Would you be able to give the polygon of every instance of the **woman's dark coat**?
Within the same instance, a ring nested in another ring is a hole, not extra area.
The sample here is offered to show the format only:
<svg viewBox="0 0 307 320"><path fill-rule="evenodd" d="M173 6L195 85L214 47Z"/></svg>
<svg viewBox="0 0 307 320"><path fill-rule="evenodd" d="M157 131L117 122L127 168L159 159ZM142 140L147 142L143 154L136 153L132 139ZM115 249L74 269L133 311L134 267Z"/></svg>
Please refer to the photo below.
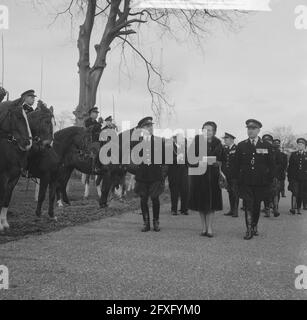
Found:
<svg viewBox="0 0 307 320"><path fill-rule="evenodd" d="M222 193L219 184L219 167L216 163L215 165L208 165L206 173L202 175L198 175L190 176L190 188L189 205L189 209L196 211L202 211L206 213L213 211L219 211L223 209L222 197ZM217 161L221 161L222 153L222 146L221 142L218 138L214 137L211 143L205 141L205 137L197 135L189 149L189 154L191 151L193 155L195 149L195 156L198 156L200 160L205 156L215 156ZM203 154L199 155L199 143L207 143L207 155Z"/></svg>

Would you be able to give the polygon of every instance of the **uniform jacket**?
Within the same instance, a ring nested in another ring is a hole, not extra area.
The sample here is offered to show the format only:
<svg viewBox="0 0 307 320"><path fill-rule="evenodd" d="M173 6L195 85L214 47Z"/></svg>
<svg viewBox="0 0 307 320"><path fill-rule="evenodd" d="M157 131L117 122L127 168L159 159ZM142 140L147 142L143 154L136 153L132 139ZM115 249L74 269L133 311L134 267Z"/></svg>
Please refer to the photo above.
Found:
<svg viewBox="0 0 307 320"><path fill-rule="evenodd" d="M237 145L234 144L230 149L228 146L224 146L223 148L222 157L222 170L225 175L226 175L227 179L232 179L234 178L235 162L235 156L237 148Z"/></svg>
<svg viewBox="0 0 307 320"><path fill-rule="evenodd" d="M297 180L298 181L306 181L307 179L307 152L305 152L305 151L301 153L297 151L291 154L289 161L288 173L288 177L289 181Z"/></svg>
<svg viewBox="0 0 307 320"><path fill-rule="evenodd" d="M151 136L150 142L148 144L144 149L144 153L142 150L139 155L144 158L143 163L137 166L135 179L139 182L151 183L159 181L164 181L165 177L165 139L155 136ZM162 151L162 155L161 164L155 164L155 154L159 153ZM162 144L162 150L158 146ZM142 139L139 141L141 142L144 140Z"/></svg>
<svg viewBox="0 0 307 320"><path fill-rule="evenodd" d="M275 159L275 175L277 179L281 181L285 180L287 167L288 165L288 160L287 155L282 152L278 149L274 149Z"/></svg>
<svg viewBox="0 0 307 320"><path fill-rule="evenodd" d="M259 138L256 147L251 143L250 139L248 139L239 143L237 149L235 157L235 165L234 176L238 181L239 185L254 186L266 186L272 183L273 179L275 175L275 162L272 147L269 143L265 142Z"/></svg>
<svg viewBox="0 0 307 320"><path fill-rule="evenodd" d="M98 121L91 118L87 118L89 119L85 120L85 127L88 128L92 128L92 138L93 142L95 142L99 141L99 138L101 130L101 124L98 123Z"/></svg>

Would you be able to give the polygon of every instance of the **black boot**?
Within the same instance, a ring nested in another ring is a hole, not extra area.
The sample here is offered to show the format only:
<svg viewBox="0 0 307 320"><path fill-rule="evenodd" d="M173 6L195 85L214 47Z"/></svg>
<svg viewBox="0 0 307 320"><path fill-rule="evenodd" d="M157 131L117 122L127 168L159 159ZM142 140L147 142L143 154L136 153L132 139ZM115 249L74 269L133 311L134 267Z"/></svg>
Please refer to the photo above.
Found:
<svg viewBox="0 0 307 320"><path fill-rule="evenodd" d="M292 195L291 202L291 206L290 213L294 215L296 214L297 204L296 196Z"/></svg>
<svg viewBox="0 0 307 320"><path fill-rule="evenodd" d="M142 232L149 232L150 230L150 218L148 204L147 199L141 199L141 206L143 218L144 224L144 228L143 226Z"/></svg>
<svg viewBox="0 0 307 320"><path fill-rule="evenodd" d="M279 209L279 198L280 197L276 196L275 195L273 205L273 209L274 217L278 217L280 216Z"/></svg>
<svg viewBox="0 0 307 320"><path fill-rule="evenodd" d="M257 226L253 226L252 229L253 236L259 236L258 230Z"/></svg>
<svg viewBox="0 0 307 320"><path fill-rule="evenodd" d="M154 199L152 200L153 206L153 227L155 232L160 232L159 215L160 217L160 203L159 199Z"/></svg>
<svg viewBox="0 0 307 320"><path fill-rule="evenodd" d="M142 230L142 232L149 232L150 230L150 224L149 213L145 214L143 213L144 226Z"/></svg>
<svg viewBox="0 0 307 320"><path fill-rule="evenodd" d="M263 215L267 218L271 217L270 216L270 210L272 210L268 207L267 206L264 210L265 215Z"/></svg>
<svg viewBox="0 0 307 320"><path fill-rule="evenodd" d="M246 240L251 240L253 237L254 236L252 228L252 213L248 210L246 210L245 215L246 221L246 225L247 229L246 236L243 238Z"/></svg>

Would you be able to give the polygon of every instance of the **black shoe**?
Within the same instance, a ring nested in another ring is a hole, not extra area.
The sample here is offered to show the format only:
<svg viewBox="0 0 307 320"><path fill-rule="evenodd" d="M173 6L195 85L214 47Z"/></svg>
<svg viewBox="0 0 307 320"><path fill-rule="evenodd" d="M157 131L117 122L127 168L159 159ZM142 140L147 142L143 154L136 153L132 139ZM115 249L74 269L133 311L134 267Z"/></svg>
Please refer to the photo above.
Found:
<svg viewBox="0 0 307 320"><path fill-rule="evenodd" d="M233 216L233 214L230 210L230 212L224 214L224 216Z"/></svg>
<svg viewBox="0 0 307 320"><path fill-rule="evenodd" d="M201 232L200 236L205 237L207 237L207 232Z"/></svg>
<svg viewBox="0 0 307 320"><path fill-rule="evenodd" d="M238 218L239 217L238 213L234 214L231 216L234 218Z"/></svg>
<svg viewBox="0 0 307 320"><path fill-rule="evenodd" d="M155 221L154 223L154 227L153 231L156 232L160 232L161 230L159 226L159 222Z"/></svg>
<svg viewBox="0 0 307 320"><path fill-rule="evenodd" d="M269 218L270 218L270 209L266 209L265 212L265 213L264 217Z"/></svg>
<svg viewBox="0 0 307 320"><path fill-rule="evenodd" d="M207 233L207 237L209 238L213 238L215 236L211 233Z"/></svg>
<svg viewBox="0 0 307 320"><path fill-rule="evenodd" d="M258 229L257 231L257 227L254 227L252 230L253 236L259 236Z"/></svg>
<svg viewBox="0 0 307 320"><path fill-rule="evenodd" d="M245 240L251 240L252 239L254 235L253 234L252 229L251 229L247 231L245 236L244 239Z"/></svg>
<svg viewBox="0 0 307 320"><path fill-rule="evenodd" d="M297 214L296 213L296 210L294 209L290 209L290 213L293 215Z"/></svg>
<svg viewBox="0 0 307 320"><path fill-rule="evenodd" d="M178 216L178 213L176 211L172 211L171 215L172 214L174 216Z"/></svg>
<svg viewBox="0 0 307 320"><path fill-rule="evenodd" d="M187 211L181 211L181 214L184 215L188 216L189 214L189 212Z"/></svg>
<svg viewBox="0 0 307 320"><path fill-rule="evenodd" d="M281 214L277 211L274 211L274 217L279 217L280 215Z"/></svg>
<svg viewBox="0 0 307 320"><path fill-rule="evenodd" d="M144 233L146 232L149 232L150 230L150 226L151 225L147 224L143 226L145 227L140 231Z"/></svg>

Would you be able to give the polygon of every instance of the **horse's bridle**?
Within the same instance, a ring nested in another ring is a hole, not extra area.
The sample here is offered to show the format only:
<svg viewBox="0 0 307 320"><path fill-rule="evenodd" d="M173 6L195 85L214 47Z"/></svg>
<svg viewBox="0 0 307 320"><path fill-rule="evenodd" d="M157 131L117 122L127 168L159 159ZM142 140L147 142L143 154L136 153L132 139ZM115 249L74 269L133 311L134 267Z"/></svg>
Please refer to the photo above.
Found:
<svg viewBox="0 0 307 320"><path fill-rule="evenodd" d="M17 145L23 152L27 151L19 145L18 140L17 140L12 132L13 132L12 123L12 110L8 110L8 112L4 119L1 121L0 126L8 117L9 127L9 132L2 131L2 133L0 130L0 138L7 139L8 142L17 144ZM34 139L30 136L28 139L29 139L30 141Z"/></svg>

